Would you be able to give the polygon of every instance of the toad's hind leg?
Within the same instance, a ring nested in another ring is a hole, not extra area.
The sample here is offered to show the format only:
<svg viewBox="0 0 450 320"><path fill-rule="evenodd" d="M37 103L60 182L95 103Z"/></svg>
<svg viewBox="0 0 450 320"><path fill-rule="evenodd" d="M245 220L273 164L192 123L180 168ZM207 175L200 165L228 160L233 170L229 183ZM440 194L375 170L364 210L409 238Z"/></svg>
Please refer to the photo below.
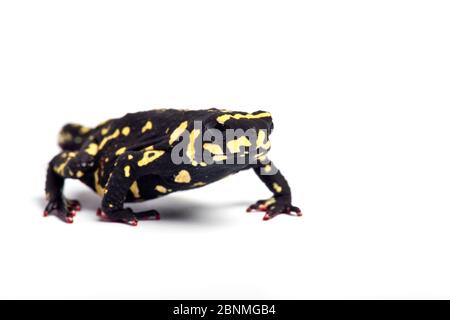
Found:
<svg viewBox="0 0 450 320"><path fill-rule="evenodd" d="M147 219L159 220L159 213L153 210L137 213L128 208L124 208L124 204L130 191L133 192L133 186L139 178L157 172L157 169L167 161L163 156L166 151L158 150L150 150L148 151L130 151L123 154L117 159L115 166L107 182L101 208L97 213L106 220L127 223L131 225L137 225L138 220Z"/></svg>

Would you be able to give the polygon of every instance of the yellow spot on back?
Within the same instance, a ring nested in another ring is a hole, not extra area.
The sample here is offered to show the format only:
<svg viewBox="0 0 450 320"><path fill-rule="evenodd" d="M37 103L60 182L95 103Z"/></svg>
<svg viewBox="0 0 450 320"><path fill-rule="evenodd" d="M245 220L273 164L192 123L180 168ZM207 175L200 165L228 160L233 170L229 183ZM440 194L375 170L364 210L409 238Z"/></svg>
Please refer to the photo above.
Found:
<svg viewBox="0 0 450 320"><path fill-rule="evenodd" d="M186 155L191 161L194 166L196 166L198 162L194 161L195 155L195 142L198 137L200 134L200 129L195 129L191 131L189 138L189 142L187 146Z"/></svg>
<svg viewBox="0 0 450 320"><path fill-rule="evenodd" d="M132 155L128 155L128 160L132 160L133 158L133 156Z"/></svg>
<svg viewBox="0 0 450 320"><path fill-rule="evenodd" d="M231 119L238 119L236 120L243 119L257 119L267 117L271 117L271 114L268 112L262 112L264 113L256 114L257 115L249 114L238 114L232 115L228 114L222 115L220 116L216 119L218 123L223 124L227 121Z"/></svg>
<svg viewBox="0 0 450 320"><path fill-rule="evenodd" d="M180 137L183 132L187 129L188 123L187 121L184 121L174 130L170 136L169 143L171 145Z"/></svg>
<svg viewBox="0 0 450 320"><path fill-rule="evenodd" d="M222 147L219 145L211 143L204 143L203 148L213 154L218 155L222 155L223 153Z"/></svg>
<svg viewBox="0 0 450 320"><path fill-rule="evenodd" d="M118 155L118 156L122 154L126 151L126 147L123 147L121 148L116 151L116 155Z"/></svg>
<svg viewBox="0 0 450 320"><path fill-rule="evenodd" d="M266 158L266 153L261 153L256 155L256 159L260 161L264 161L267 157Z"/></svg>
<svg viewBox="0 0 450 320"><path fill-rule="evenodd" d="M122 134L125 136L128 136L131 130L130 127L126 126L128 127L124 127L122 130Z"/></svg>
<svg viewBox="0 0 450 320"><path fill-rule="evenodd" d="M256 147L259 148L269 149L271 145L271 142L269 141L265 142L266 140L266 132L263 130L259 130L257 139L256 143Z"/></svg>
<svg viewBox="0 0 450 320"><path fill-rule="evenodd" d="M146 151L150 150L154 150L154 146L149 146L145 148Z"/></svg>
<svg viewBox="0 0 450 320"><path fill-rule="evenodd" d="M282 192L282 188L279 184L275 183L273 183L273 187L274 189L277 193L281 193Z"/></svg>
<svg viewBox="0 0 450 320"><path fill-rule="evenodd" d="M168 189L161 185L156 185L155 188L155 190L161 193L167 193Z"/></svg>
<svg viewBox="0 0 450 320"><path fill-rule="evenodd" d="M115 139L118 137L119 137L120 133L119 129L116 129L113 134L110 135L105 137L101 142L99 146L99 150L103 149L103 148L110 140Z"/></svg>
<svg viewBox="0 0 450 320"><path fill-rule="evenodd" d="M251 146L251 144L247 137L243 136L242 136L237 139L229 141L227 144L228 149L233 153L238 153L240 150L240 146L249 147Z"/></svg>
<svg viewBox="0 0 450 320"><path fill-rule="evenodd" d="M261 130L259 130L257 139L256 144L256 145L258 148L262 146L264 144L266 133L265 135L265 131Z"/></svg>
<svg viewBox="0 0 450 320"><path fill-rule="evenodd" d="M103 128L102 130L101 128L101 133L102 135L106 135L108 133L109 129L110 128Z"/></svg>
<svg viewBox="0 0 450 320"><path fill-rule="evenodd" d="M138 166L144 166L152 162L162 156L165 152L160 150L152 150L144 152L143 158L142 159L138 161Z"/></svg>
<svg viewBox="0 0 450 320"><path fill-rule="evenodd" d="M79 178L83 177L84 173L81 171L77 171L76 176L78 178Z"/></svg>
<svg viewBox="0 0 450 320"><path fill-rule="evenodd" d="M151 121L147 121L145 125L142 127L141 132L144 133L147 131L152 129L153 127L152 123Z"/></svg>
<svg viewBox="0 0 450 320"><path fill-rule="evenodd" d="M213 157L213 161L223 161L227 159L227 156L225 155L216 155L214 156Z"/></svg>
<svg viewBox="0 0 450 320"><path fill-rule="evenodd" d="M128 165L124 167L124 171L125 177L130 177L130 166Z"/></svg>
<svg viewBox="0 0 450 320"><path fill-rule="evenodd" d="M140 193L139 188L136 180L132 185L131 184L130 190L132 193L135 199L136 197L136 199L140 198Z"/></svg>
<svg viewBox="0 0 450 320"><path fill-rule="evenodd" d="M84 134L88 133L91 129L87 127L81 127L79 130L80 133Z"/></svg>
<svg viewBox="0 0 450 320"><path fill-rule="evenodd" d="M187 183L191 182L191 178L190 173L186 170L181 170L175 178L175 182L180 183Z"/></svg>
<svg viewBox="0 0 450 320"><path fill-rule="evenodd" d="M85 152L92 156L93 156L97 155L98 151L98 145L95 143L91 143L87 146L89 147L85 149Z"/></svg>
<svg viewBox="0 0 450 320"><path fill-rule="evenodd" d="M205 143L203 146L204 149L208 151L212 154L214 155L213 158L214 161L222 161L227 159L227 156L223 154L223 151L221 146L216 144L210 143Z"/></svg>

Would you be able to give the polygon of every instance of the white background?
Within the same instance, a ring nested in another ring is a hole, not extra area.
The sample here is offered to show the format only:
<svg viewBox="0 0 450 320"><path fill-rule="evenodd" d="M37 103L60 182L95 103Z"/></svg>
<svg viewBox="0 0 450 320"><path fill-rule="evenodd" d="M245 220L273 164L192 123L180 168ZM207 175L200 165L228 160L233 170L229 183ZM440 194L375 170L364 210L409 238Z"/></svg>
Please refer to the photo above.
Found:
<svg viewBox="0 0 450 320"><path fill-rule="evenodd" d="M450 204L449 97L450 73L450 6L447 1L185 1L2 1L0 5L0 99L1 117L0 298L254 298L450 298ZM143 222L137 227L100 222L94 213L101 199L77 182L68 183L66 195L80 199L85 208L70 226L53 217L42 218L46 162L57 152L56 135L60 127L70 120L92 126L105 119L157 107L198 108L221 107L246 111L263 109L273 112L274 125L272 157L292 186L294 202L305 212L302 218L283 216L263 223L261 213L244 213L248 204L271 195L252 172L245 172L198 190L177 194L140 206L159 209L163 220Z"/></svg>

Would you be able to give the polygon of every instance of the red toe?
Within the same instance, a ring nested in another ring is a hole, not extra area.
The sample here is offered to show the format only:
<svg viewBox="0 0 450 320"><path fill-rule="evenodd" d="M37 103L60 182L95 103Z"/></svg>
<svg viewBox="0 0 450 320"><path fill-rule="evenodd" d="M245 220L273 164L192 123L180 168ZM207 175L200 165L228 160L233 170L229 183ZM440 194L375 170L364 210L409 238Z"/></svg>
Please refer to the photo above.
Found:
<svg viewBox="0 0 450 320"><path fill-rule="evenodd" d="M105 214L102 210L100 213L100 216L102 219L109 220L109 216L108 218L107 214Z"/></svg>

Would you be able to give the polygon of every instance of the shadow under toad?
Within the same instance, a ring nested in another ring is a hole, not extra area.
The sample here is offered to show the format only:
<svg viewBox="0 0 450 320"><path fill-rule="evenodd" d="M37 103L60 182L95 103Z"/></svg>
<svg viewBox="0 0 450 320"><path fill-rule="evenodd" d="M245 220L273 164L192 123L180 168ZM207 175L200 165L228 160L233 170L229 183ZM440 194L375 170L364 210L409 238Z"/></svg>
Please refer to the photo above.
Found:
<svg viewBox="0 0 450 320"><path fill-rule="evenodd" d="M227 216L227 211L232 209L245 214L245 210L249 203L241 201L233 202L222 202L219 204L215 201L201 201L188 199L177 195L171 195L164 197L139 203L126 203L124 207L130 207L136 212L154 209L158 211L161 215L161 221L158 223L186 223L202 225L216 225L225 224L230 221ZM96 218L96 212L101 203L101 199L94 193L87 190L75 192L68 197L80 201L82 208L80 215L88 214ZM36 202L43 210L46 204L45 198L36 198Z"/></svg>

